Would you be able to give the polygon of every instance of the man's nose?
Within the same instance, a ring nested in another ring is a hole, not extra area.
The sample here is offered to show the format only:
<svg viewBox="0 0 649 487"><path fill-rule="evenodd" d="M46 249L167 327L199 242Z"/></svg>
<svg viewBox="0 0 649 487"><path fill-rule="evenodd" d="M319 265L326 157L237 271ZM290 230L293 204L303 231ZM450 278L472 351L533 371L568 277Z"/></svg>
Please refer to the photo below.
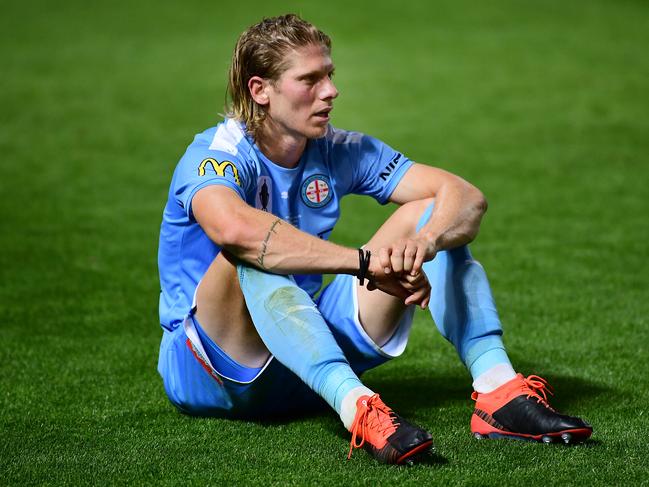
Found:
<svg viewBox="0 0 649 487"><path fill-rule="evenodd" d="M323 85L322 90L320 94L322 99L335 99L339 93L336 87L331 78L327 77Z"/></svg>

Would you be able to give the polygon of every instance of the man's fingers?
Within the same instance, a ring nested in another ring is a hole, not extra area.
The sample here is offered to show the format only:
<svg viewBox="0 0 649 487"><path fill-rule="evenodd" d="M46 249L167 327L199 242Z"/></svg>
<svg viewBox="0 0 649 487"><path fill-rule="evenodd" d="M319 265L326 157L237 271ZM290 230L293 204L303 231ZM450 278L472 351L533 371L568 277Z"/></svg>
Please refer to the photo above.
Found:
<svg viewBox="0 0 649 487"><path fill-rule="evenodd" d="M415 282L410 282L406 280L400 280L399 283L406 289L410 292L412 293L418 290L428 286L427 282L423 280L419 280Z"/></svg>
<svg viewBox="0 0 649 487"><path fill-rule="evenodd" d="M422 266L426 257L426 249L425 245L418 246L416 257L415 255L414 261L411 272L412 276L422 272Z"/></svg>
<svg viewBox="0 0 649 487"><path fill-rule="evenodd" d="M390 257L390 253L391 249L390 248L382 247L379 251L379 259L380 263L384 270L385 274L389 274L392 270L392 266Z"/></svg>
<svg viewBox="0 0 649 487"><path fill-rule="evenodd" d="M392 273L388 275L380 273L378 275L374 276L371 282L372 286L388 294L405 300L412 292L404 287L404 285L396 274ZM369 291L371 290L368 286Z"/></svg>
<svg viewBox="0 0 649 487"><path fill-rule="evenodd" d="M409 282L405 280L399 280L400 284L407 290L412 292L420 288L421 286L422 285L417 285Z"/></svg>
<svg viewBox="0 0 649 487"><path fill-rule="evenodd" d="M403 270L404 249L401 244L398 243L392 246L391 257L390 262L391 260L391 265L392 269L396 274L400 274Z"/></svg>
<svg viewBox="0 0 649 487"><path fill-rule="evenodd" d="M428 260L432 260L435 255L427 255L429 253L429 246L425 241L415 238L401 239L388 247L384 247L379 250L379 260L386 274L393 272L398 275L405 273L411 274L413 276L421 273L423 263Z"/></svg>
<svg viewBox="0 0 649 487"><path fill-rule="evenodd" d="M416 290L409 296L408 296L404 302L407 305L413 304L417 304L424 307L424 302L428 303L429 298L431 290L429 286L425 286Z"/></svg>
<svg viewBox="0 0 649 487"><path fill-rule="evenodd" d="M409 295L404 301L405 305L410 305L412 304L421 306L422 300L425 299L425 296L422 296L420 292L416 292L414 293Z"/></svg>
<svg viewBox="0 0 649 487"><path fill-rule="evenodd" d="M401 280L410 284L416 287L420 287L422 283L426 281L425 273L421 272L414 275L411 273L402 275Z"/></svg>
<svg viewBox="0 0 649 487"><path fill-rule="evenodd" d="M412 271L414 261L417 254L418 248L417 244L412 240L407 240L403 256L403 271L408 273Z"/></svg>
<svg viewBox="0 0 649 487"><path fill-rule="evenodd" d="M412 304L417 304L417 300L414 294L410 294L405 300L404 303L407 307L408 306Z"/></svg>

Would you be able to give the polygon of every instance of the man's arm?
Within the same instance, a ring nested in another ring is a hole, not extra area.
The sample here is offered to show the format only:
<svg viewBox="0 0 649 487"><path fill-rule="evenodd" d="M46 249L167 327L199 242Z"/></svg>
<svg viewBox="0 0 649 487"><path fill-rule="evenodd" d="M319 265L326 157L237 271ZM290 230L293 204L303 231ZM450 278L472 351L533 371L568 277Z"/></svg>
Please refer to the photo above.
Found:
<svg viewBox="0 0 649 487"><path fill-rule="evenodd" d="M408 170L391 195L390 200L398 204L434 197L435 205L431 218L415 237L397 242L390 247L381 249L380 256L381 263L385 268L398 273L409 272L413 275L418 274L424 261L432 260L438 251L455 248L471 242L477 235L482 217L487 209L487 202L480 190L461 178L446 171L421 164L415 164Z"/></svg>
<svg viewBox="0 0 649 487"><path fill-rule="evenodd" d="M192 210L195 218L211 240L242 261L276 274L346 274L357 275L359 268L358 250L341 246L313 236L296 228L275 215L251 207L237 195L235 191L225 186L211 185L199 190L192 200ZM379 275L373 282L378 288L398 297L406 298L410 293L400 285L395 277L379 272L381 265L378 259L372 259L373 268L369 269L368 278L375 274Z"/></svg>
<svg viewBox="0 0 649 487"><path fill-rule="evenodd" d="M356 273L358 269L358 254L356 250L345 248L318 238L301 231L275 215L249 206L231 189L221 185L212 185L199 190L192 200L192 210L196 219L210 239L240 259L262 269L279 274Z"/></svg>

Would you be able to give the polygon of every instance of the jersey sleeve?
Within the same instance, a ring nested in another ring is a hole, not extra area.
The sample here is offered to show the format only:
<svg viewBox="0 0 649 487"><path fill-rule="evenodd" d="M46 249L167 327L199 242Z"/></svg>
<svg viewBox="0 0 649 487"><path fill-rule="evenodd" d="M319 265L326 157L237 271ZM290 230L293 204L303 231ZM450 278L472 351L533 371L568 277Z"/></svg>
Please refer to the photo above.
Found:
<svg viewBox="0 0 649 487"><path fill-rule="evenodd" d="M346 192L356 194L372 196L381 204L385 204L407 170L412 166L413 162L401 153L378 139L359 133L336 130L336 134L333 140L332 152L335 159L344 160L344 165L347 169Z"/></svg>
<svg viewBox="0 0 649 487"><path fill-rule="evenodd" d="M173 195L177 203L185 212L190 220L194 220L191 208L191 203L194 196L200 189L210 185L222 185L233 189L243 200L247 202L247 195L251 193L251 182L255 180L253 175L255 167L241 157L226 152L209 150L194 150L190 148L181 159L177 167L172 186Z"/></svg>

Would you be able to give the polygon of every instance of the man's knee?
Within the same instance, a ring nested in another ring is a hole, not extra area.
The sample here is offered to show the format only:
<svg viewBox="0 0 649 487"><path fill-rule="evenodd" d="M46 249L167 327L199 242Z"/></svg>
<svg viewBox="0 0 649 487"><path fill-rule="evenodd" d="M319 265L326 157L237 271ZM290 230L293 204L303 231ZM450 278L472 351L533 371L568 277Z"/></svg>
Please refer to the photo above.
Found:
<svg viewBox="0 0 649 487"><path fill-rule="evenodd" d="M430 219L435 199L433 198L424 198L426 199L415 200L404 204L397 210L399 213L399 218L406 219L409 223L408 228L409 226L410 231L406 237L412 236Z"/></svg>
<svg viewBox="0 0 649 487"><path fill-rule="evenodd" d="M229 356L234 360L248 366L257 366L265 361L269 354L252 321L239 283L236 265L221 252L211 264L198 286L196 293L196 305L195 316L208 336Z"/></svg>

